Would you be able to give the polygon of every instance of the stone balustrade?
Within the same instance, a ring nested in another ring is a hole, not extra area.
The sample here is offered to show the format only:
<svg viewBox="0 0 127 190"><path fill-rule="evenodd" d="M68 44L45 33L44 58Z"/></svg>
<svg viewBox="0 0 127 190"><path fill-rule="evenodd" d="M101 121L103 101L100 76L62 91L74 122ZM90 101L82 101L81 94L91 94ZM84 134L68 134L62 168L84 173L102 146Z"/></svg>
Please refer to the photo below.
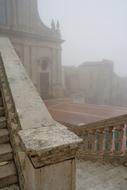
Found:
<svg viewBox="0 0 127 190"><path fill-rule="evenodd" d="M97 160L98 159L104 161L118 162L122 164L126 164L127 160L127 129L126 118L124 123L124 121L118 125L117 122L112 125L109 124L105 126L97 125L95 128L95 125L90 127L91 126L88 127L82 126L82 130L78 129L78 135L82 134L83 142L80 149L78 156L83 159ZM125 118L125 115L122 117ZM115 120L115 118L112 119Z"/></svg>
<svg viewBox="0 0 127 190"><path fill-rule="evenodd" d="M82 140L72 132L71 132L64 126L54 121L48 111L43 102L32 83L27 74L13 47L8 39L4 38L0 38L0 86L2 93L6 115L7 121L7 126L9 130L11 143L13 148L14 154L15 163L16 163L21 190L61 190L75 190L75 158L76 152ZM125 146L125 140L123 146Z"/></svg>

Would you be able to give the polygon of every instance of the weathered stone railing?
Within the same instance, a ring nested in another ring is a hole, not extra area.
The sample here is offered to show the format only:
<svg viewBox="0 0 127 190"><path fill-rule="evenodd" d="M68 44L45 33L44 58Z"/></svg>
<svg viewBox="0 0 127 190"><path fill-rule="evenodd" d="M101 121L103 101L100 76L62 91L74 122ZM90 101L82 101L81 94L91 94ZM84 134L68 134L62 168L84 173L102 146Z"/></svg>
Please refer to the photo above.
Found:
<svg viewBox="0 0 127 190"><path fill-rule="evenodd" d="M81 141L75 134L71 132L65 127L54 121L48 112L42 100L36 91L36 90L31 81L27 75L24 68L16 54L9 40L5 38L0 38L0 85L6 113L7 123L8 128L10 133L10 138L14 153L14 157L18 172L20 185L21 189L30 190L75 190L75 156L78 146Z"/></svg>
<svg viewBox="0 0 127 190"><path fill-rule="evenodd" d="M72 127L71 130L72 130L78 135L83 138L83 142L79 151L79 157L84 159L91 160L98 160L96 159L113 162L117 162L123 164L127 164L127 115L123 115L118 117L117 117L98 122L88 125L80 126L76 128Z"/></svg>

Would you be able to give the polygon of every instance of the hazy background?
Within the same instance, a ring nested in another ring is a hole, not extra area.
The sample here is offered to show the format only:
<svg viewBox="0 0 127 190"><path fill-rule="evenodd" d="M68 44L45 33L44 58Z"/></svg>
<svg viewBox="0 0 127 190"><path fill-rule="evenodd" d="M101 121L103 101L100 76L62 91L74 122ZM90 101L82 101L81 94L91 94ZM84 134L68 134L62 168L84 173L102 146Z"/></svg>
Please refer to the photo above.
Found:
<svg viewBox="0 0 127 190"><path fill-rule="evenodd" d="M100 60L104 58L113 60L115 63L115 69L118 74L122 75L127 75L127 0L38 0L38 4L40 15L44 23L49 26L53 17L55 21L59 20L61 26L62 36L65 41L63 45L63 50L62 54L63 58L62 61L63 65L78 65L85 61L95 61Z"/></svg>

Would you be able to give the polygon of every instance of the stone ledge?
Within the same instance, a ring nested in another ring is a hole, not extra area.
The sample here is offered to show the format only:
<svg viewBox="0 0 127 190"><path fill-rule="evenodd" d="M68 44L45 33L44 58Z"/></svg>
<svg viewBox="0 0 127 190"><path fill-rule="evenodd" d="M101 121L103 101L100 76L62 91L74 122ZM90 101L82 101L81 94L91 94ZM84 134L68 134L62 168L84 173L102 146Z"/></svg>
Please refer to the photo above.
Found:
<svg viewBox="0 0 127 190"><path fill-rule="evenodd" d="M19 132L19 136L21 141L22 146L24 150L31 160L35 168L38 168L47 165L56 163L69 159L74 158L79 144L80 143L83 141L73 133L69 131L65 128L60 127L56 126L52 126L50 127L44 127L36 129L31 129L23 130Z"/></svg>
<svg viewBox="0 0 127 190"><path fill-rule="evenodd" d="M1 63L0 69L1 75L1 79L3 82L3 89L4 99L7 95L10 100L5 102L10 105L10 109L7 105L7 110L11 119L10 128L12 132L12 124L16 124L19 131L20 142L17 146L23 147L23 151L27 154L35 168L41 167L47 165L60 162L69 159L74 158L78 145L82 140L77 136L66 128L55 121L53 119L49 113L43 101L37 92L32 82L29 78L25 70L12 45L9 40L10 39L4 38L0 38L0 49L1 55L0 59ZM13 140L15 135L17 138L17 130L14 135L14 132L10 133ZM16 148L14 145L13 147L15 150Z"/></svg>

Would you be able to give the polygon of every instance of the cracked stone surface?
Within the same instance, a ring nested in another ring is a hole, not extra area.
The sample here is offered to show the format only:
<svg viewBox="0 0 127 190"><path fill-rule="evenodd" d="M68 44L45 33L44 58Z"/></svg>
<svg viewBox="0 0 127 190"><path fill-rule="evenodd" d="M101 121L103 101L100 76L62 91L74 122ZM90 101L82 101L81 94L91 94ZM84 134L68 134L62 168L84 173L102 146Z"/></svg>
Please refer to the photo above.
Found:
<svg viewBox="0 0 127 190"><path fill-rule="evenodd" d="M51 127L45 127L36 129L32 129L24 130L19 132L20 137L25 146L28 152L29 151L48 151L58 147L65 146L70 144L70 148L72 145L72 148L77 146L77 145L81 140L73 133L69 131L65 128L53 126Z"/></svg>

